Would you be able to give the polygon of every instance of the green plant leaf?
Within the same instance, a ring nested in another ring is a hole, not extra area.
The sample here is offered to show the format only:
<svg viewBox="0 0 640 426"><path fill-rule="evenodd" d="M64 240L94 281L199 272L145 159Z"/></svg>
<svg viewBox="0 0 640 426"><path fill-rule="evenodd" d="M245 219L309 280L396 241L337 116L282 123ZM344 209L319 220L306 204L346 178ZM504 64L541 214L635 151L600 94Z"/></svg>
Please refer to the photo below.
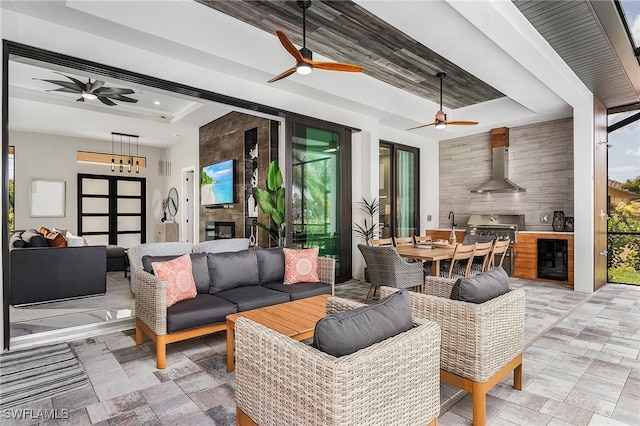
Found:
<svg viewBox="0 0 640 426"><path fill-rule="evenodd" d="M271 194L267 191L258 187L255 194L255 197L260 207L265 214L271 214L277 207Z"/></svg>
<svg viewBox="0 0 640 426"><path fill-rule="evenodd" d="M266 180L267 188L271 191L275 191L282 186L283 181L281 172L278 165L275 161L272 161L269 166L267 176L267 182Z"/></svg>
<svg viewBox="0 0 640 426"><path fill-rule="evenodd" d="M276 209L280 212L282 213L283 217L284 217L286 198L285 197L285 188L283 187L279 187L281 188L278 188L275 195L276 201Z"/></svg>

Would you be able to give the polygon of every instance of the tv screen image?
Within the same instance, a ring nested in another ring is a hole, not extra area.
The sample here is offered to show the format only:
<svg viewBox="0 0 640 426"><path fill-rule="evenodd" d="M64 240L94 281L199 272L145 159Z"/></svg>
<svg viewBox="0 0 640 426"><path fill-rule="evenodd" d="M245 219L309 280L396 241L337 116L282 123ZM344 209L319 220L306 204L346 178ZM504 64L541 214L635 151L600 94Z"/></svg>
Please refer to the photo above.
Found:
<svg viewBox="0 0 640 426"><path fill-rule="evenodd" d="M234 182L234 160L232 159L206 166L201 169L201 204L204 206L226 204L232 204L234 200L233 186Z"/></svg>

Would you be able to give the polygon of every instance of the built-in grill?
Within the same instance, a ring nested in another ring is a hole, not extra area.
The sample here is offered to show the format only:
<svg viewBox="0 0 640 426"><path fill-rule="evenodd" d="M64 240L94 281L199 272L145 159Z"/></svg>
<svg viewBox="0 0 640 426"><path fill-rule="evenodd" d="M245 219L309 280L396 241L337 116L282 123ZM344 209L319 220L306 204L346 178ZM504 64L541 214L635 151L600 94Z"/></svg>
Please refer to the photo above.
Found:
<svg viewBox="0 0 640 426"><path fill-rule="evenodd" d="M496 240L504 240L509 239L512 244L516 244L518 232L525 230L525 219L524 215L479 214L478 214L472 214L469 219L465 236L464 243L486 242ZM513 273L514 260L513 247L509 247L503 263L503 267L511 277Z"/></svg>

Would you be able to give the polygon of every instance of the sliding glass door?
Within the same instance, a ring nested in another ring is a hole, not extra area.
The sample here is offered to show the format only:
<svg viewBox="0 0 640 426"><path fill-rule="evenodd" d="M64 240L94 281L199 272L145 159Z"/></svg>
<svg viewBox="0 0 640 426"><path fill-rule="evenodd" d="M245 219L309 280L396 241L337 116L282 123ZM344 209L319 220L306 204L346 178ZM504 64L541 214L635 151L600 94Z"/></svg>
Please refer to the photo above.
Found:
<svg viewBox="0 0 640 426"><path fill-rule="evenodd" d="M302 248L318 247L320 255L336 259L336 281L340 282L351 278L351 240L350 225L351 221L350 208L350 186L348 182L350 157L349 143L345 143L346 131L343 127L297 118L288 124L288 142L290 146L286 178L291 182L286 186L292 190L287 198L289 205L287 206L289 229L287 233L288 241Z"/></svg>
<svg viewBox="0 0 640 426"><path fill-rule="evenodd" d="M379 151L380 182L379 187L380 211L380 234L381 238L413 236L420 234L419 211L419 149L402 145L381 141Z"/></svg>

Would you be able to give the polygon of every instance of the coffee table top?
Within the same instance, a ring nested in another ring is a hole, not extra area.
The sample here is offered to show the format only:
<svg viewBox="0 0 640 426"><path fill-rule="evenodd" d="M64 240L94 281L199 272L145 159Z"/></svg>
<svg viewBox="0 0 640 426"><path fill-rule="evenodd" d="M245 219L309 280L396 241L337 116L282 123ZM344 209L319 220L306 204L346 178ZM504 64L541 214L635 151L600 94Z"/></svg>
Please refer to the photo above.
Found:
<svg viewBox="0 0 640 426"><path fill-rule="evenodd" d="M227 316L227 328L233 328L238 317L244 317L263 325L289 337L294 337L312 332L318 320L326 316L326 301L331 295L326 294L265 307L233 314Z"/></svg>

